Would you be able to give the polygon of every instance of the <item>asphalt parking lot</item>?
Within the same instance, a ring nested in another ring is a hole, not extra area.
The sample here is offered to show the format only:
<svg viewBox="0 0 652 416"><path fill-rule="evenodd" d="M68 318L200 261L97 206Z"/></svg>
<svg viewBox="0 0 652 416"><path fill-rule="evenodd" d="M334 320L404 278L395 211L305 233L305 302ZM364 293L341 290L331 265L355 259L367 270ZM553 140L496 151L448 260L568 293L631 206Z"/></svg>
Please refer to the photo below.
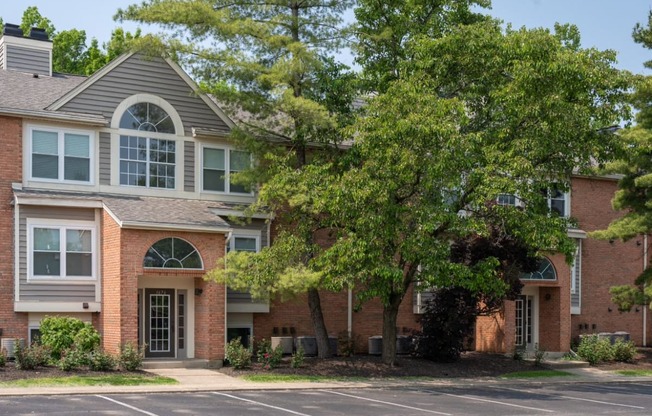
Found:
<svg viewBox="0 0 652 416"><path fill-rule="evenodd" d="M518 386L509 385L468 386L400 389L323 389L275 391L271 390L257 391L183 393L132 394L6 397L0 397L0 415L59 415L74 416L79 414L102 415L147 415L151 416L180 415L358 415L362 416L395 415L533 415L559 414L564 415L652 415L652 382L599 384L586 383Z"/></svg>

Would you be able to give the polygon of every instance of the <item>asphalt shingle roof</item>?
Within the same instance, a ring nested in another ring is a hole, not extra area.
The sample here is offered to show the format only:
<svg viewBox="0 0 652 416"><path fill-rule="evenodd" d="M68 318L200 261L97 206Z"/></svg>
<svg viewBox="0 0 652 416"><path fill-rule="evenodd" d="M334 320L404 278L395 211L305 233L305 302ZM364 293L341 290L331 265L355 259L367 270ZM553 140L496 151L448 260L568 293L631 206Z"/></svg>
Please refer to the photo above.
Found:
<svg viewBox="0 0 652 416"><path fill-rule="evenodd" d="M122 196L107 194L50 191L14 190L14 194L18 197L20 203L20 198L41 199L45 201L63 200L97 201L102 203L122 224L136 224L146 226L162 226L182 229L186 228L193 229L200 228L209 229L213 228L218 229L231 228L230 224L219 215L218 211L231 211L242 207L216 201L194 200L189 199L131 196Z"/></svg>
<svg viewBox="0 0 652 416"><path fill-rule="evenodd" d="M70 75L54 74L50 77L41 75L36 78L31 74L13 71L0 70L0 107L10 108L24 110L42 110L84 81L86 77Z"/></svg>

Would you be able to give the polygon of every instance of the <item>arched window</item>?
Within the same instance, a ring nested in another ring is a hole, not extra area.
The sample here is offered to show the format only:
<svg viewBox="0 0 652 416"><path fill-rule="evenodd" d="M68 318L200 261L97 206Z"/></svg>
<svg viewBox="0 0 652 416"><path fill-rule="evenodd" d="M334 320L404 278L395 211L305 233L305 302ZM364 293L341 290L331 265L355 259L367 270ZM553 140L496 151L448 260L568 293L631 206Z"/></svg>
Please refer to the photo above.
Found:
<svg viewBox="0 0 652 416"><path fill-rule="evenodd" d="M537 271L530 273L524 273L520 276L522 280L549 280L553 281L557 280L556 272L554 267L548 258L542 257L539 262Z"/></svg>
<svg viewBox="0 0 652 416"><path fill-rule="evenodd" d="M168 113L160 107L150 102L139 102L127 108L120 118L119 129L134 130L133 134L120 134L120 185L126 185L158 188L175 189L176 143L173 136L176 132L174 122Z"/></svg>
<svg viewBox="0 0 652 416"><path fill-rule="evenodd" d="M172 237L159 240L148 249L143 262L143 266L147 268L165 268L188 269L203 269L203 263L198 251L191 243L179 238Z"/></svg>

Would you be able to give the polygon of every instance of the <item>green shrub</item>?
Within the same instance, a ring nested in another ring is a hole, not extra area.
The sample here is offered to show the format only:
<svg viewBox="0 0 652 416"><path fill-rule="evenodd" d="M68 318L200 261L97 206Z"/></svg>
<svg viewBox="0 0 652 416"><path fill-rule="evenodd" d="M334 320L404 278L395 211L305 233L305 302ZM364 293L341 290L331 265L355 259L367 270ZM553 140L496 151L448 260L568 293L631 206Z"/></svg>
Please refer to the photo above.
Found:
<svg viewBox="0 0 652 416"><path fill-rule="evenodd" d="M27 350L32 357L32 359L36 362L36 366L45 366L49 364L51 359L51 353L49 349L45 346L38 344L32 344Z"/></svg>
<svg viewBox="0 0 652 416"><path fill-rule="evenodd" d="M283 352L283 347L279 344L276 348L272 348L270 340L263 339L258 343L257 357L258 361L264 369L271 369L275 368L279 366L282 360Z"/></svg>
<svg viewBox="0 0 652 416"><path fill-rule="evenodd" d="M118 360L121 367L128 371L135 371L141 368L144 357L144 346L140 349L131 342L127 342L121 346L121 348Z"/></svg>
<svg viewBox="0 0 652 416"><path fill-rule="evenodd" d="M252 351L242 345L240 337L238 337L233 339L227 344L225 357L228 362L236 369L249 368L251 365Z"/></svg>
<svg viewBox="0 0 652 416"><path fill-rule="evenodd" d="M290 363L291 368L298 368L302 367L305 361L305 353L303 348L300 344L296 351L292 354L291 358Z"/></svg>
<svg viewBox="0 0 652 416"><path fill-rule="evenodd" d="M88 363L89 368L94 371L111 371L115 370L117 363L115 358L109 353L99 349L90 353Z"/></svg>
<svg viewBox="0 0 652 416"><path fill-rule="evenodd" d="M74 347L65 350L61 352L61 357L57 363L58 368L64 371L70 371L75 370L83 366L88 364L89 360L88 357L88 353L82 351Z"/></svg>
<svg viewBox="0 0 652 416"><path fill-rule="evenodd" d="M540 349L538 344L535 344L534 359L534 364L536 367L540 367L545 359L548 353L544 350Z"/></svg>
<svg viewBox="0 0 652 416"><path fill-rule="evenodd" d="M6 363L7 358L5 349L1 349L3 350L0 350L0 368L4 367Z"/></svg>
<svg viewBox="0 0 652 416"><path fill-rule="evenodd" d="M632 341L617 340L613 346L613 355L615 361L624 362L633 362L635 357L637 353L637 349L635 345Z"/></svg>
<svg viewBox="0 0 652 416"><path fill-rule="evenodd" d="M592 334L590 335L586 335L581 338L577 353L581 358L587 361L592 365L602 362L614 360L614 350L608 338L599 338L597 334Z"/></svg>
<svg viewBox="0 0 652 416"><path fill-rule="evenodd" d="M89 353L99 348L101 342L101 338L99 332L90 324L86 323L74 336L74 344L76 348L81 350L81 351Z"/></svg>
<svg viewBox="0 0 652 416"><path fill-rule="evenodd" d="M14 345L14 355L17 368L23 370L33 370L37 368L39 364L39 358L33 351L31 347L25 347L24 340L22 339L17 339Z"/></svg>
<svg viewBox="0 0 652 416"><path fill-rule="evenodd" d="M92 351L100 345L100 338L99 334L91 325L76 318L66 317L47 317L41 321L40 329L41 337L41 343L50 349L53 358L57 360L61 358L63 351L70 348L74 345L80 350L84 352L88 352Z"/></svg>

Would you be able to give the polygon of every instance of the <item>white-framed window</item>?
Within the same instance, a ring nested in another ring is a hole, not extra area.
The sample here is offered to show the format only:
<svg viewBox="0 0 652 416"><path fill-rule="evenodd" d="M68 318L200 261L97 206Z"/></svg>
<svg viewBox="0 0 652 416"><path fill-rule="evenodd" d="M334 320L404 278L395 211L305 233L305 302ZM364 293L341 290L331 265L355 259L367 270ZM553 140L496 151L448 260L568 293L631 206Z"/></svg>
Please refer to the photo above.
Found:
<svg viewBox="0 0 652 416"><path fill-rule="evenodd" d="M551 213L558 215L562 217L568 217L570 214L569 194L560 189L557 185L553 184L546 192L547 201L548 207Z"/></svg>
<svg viewBox="0 0 652 416"><path fill-rule="evenodd" d="M570 287L571 297L571 314L581 314L581 290L582 268L582 239L576 239L576 250L571 267L571 273L570 277L571 283Z"/></svg>
<svg viewBox="0 0 652 416"><path fill-rule="evenodd" d="M44 220L32 221L28 219L27 235L28 245L28 280L95 280L97 276L97 270L96 227L94 223L75 221L58 222L53 220Z"/></svg>
<svg viewBox="0 0 652 416"><path fill-rule="evenodd" d="M93 142L94 133L90 131L64 129L35 126L29 128L29 148L30 158L29 177L33 180L43 180L47 181L91 184L94 161Z"/></svg>
<svg viewBox="0 0 652 416"><path fill-rule="evenodd" d="M523 280L533 280L556 281L557 279L556 271L551 261L547 257L542 257L539 261L537 271L530 273L525 273L521 274L520 279Z"/></svg>
<svg viewBox="0 0 652 416"><path fill-rule="evenodd" d="M256 235L248 235L234 234L231 238L229 242L228 251L239 251L256 252L260 251L260 236Z"/></svg>
<svg viewBox="0 0 652 416"><path fill-rule="evenodd" d="M127 108L120 119L119 129L135 130L133 134L121 134L119 151L120 162L119 167L120 185L169 189L175 189L176 161L176 150L175 129L174 123L169 115L160 107L150 102L139 102Z"/></svg>
<svg viewBox="0 0 652 416"><path fill-rule="evenodd" d="M235 184L231 179L231 175L251 168L251 157L250 153L245 151L226 148L212 147L204 146L202 149L202 190L211 192L243 194L250 195L252 191L245 186L240 184Z"/></svg>
<svg viewBox="0 0 652 416"><path fill-rule="evenodd" d="M516 195L503 193L504 194L499 194L496 200L496 204L503 206L517 206L518 199L517 199Z"/></svg>

